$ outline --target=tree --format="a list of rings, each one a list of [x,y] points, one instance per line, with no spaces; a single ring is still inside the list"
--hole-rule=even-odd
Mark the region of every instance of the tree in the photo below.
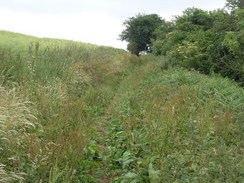
[[[162,23],[162,19],[156,14],[144,15],[146,14],[139,14],[134,17],[132,17],[125,21],[123,24],[127,28],[121,33],[120,38],[120,40],[129,42],[127,48],[130,52],[134,54],[139,55],[139,53],[143,51],[147,52],[151,52],[151,40],[155,38],[154,32]]]
[[[244,16],[244,10],[239,8],[233,9],[231,13],[223,9],[216,10],[208,12],[197,8],[187,8],[181,16],[177,16],[173,24],[173,27],[164,26],[164,29],[158,29],[156,32],[156,38],[153,44],[153,53],[157,55],[165,55],[169,58],[173,58],[172,62],[177,64],[186,68],[193,68],[203,73],[208,74],[213,72],[218,73],[225,77],[228,77],[237,81],[242,85],[244,85],[244,68],[243,64],[244,56],[243,52],[244,48],[244,26],[243,22]]]
[[[233,10],[237,8],[244,9],[244,0],[227,0],[226,7],[227,7]]]

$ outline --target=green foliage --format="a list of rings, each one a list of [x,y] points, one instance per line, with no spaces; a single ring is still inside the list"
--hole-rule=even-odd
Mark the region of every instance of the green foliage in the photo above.
[[[243,52],[244,48],[244,36],[243,38],[244,32],[244,21],[243,23],[244,17],[244,10],[238,9],[236,11],[235,9],[234,15],[237,21],[237,27],[236,31],[233,31],[227,32],[224,40],[222,44],[227,47],[234,56],[238,59],[242,59],[244,54]]]
[[[193,68],[206,74],[209,74],[213,72],[218,73],[225,77],[228,77],[237,81],[242,85],[244,79],[243,77],[244,73],[243,62],[244,58],[243,51],[244,47],[243,38],[243,9],[237,9],[231,14],[224,10],[217,10],[208,12],[195,8],[189,8],[184,11],[182,16],[176,17],[174,24],[170,31],[160,30],[156,31],[157,38],[153,44],[153,53],[157,55],[166,55],[178,59],[178,64],[186,68]]]
[[[237,8],[244,9],[244,1],[242,0],[227,0],[226,7],[227,7],[233,10]]]
[[[123,69],[120,63],[130,57],[124,56],[125,52],[117,49],[67,41],[46,39],[41,39],[3,31],[0,31],[0,53],[0,144],[1,182],[11,182],[15,181],[26,182],[66,182],[72,182],[79,179],[83,182],[83,178],[79,177],[83,169],[89,168],[89,163],[85,165],[81,162],[87,162],[93,163],[85,151],[93,152],[94,148],[91,144],[90,139],[92,135],[91,127],[94,118],[103,114],[106,106],[112,97],[117,85],[123,76]]]
[[[127,28],[121,33],[120,38],[122,41],[126,41],[129,43],[127,47],[128,50],[132,53],[138,55],[142,51],[151,52],[151,41],[154,37],[154,32],[162,23],[163,22],[159,16],[155,14],[146,15],[142,14],[139,14],[134,17],[129,18],[129,19],[124,22],[124,26]]]
[[[242,171],[243,154],[241,142],[243,138],[242,111],[244,94],[243,89],[238,87],[235,83],[227,79],[216,76],[209,77],[192,71],[188,71],[181,69],[172,69],[167,71],[161,72],[157,70],[150,70],[146,64],[140,69],[136,70],[128,79],[120,92],[117,104],[115,109],[118,114],[113,115],[113,119],[115,118],[119,120],[126,135],[127,146],[125,146],[130,155],[133,166],[121,168],[126,171],[122,177],[117,181],[124,182],[213,182],[224,182],[243,181]],[[150,57],[150,62],[155,62],[157,67],[158,60],[153,61]],[[133,75],[137,78],[136,82],[132,79]]]
[[[181,182],[243,182],[243,102],[244,91],[235,82],[215,75],[207,76],[195,71],[190,71],[180,68],[175,68],[179,61],[173,54],[165,57],[149,55],[138,57],[117,49],[82,44],[66,41],[40,39],[7,32],[0,32],[0,67],[0,182],[33,182],[37,183],[46,182],[54,183],[65,182],[117,182],[125,183],[130,182],[138,183]],[[196,48],[198,44],[186,39],[177,53],[180,57],[182,53],[197,58],[202,56]],[[179,30],[172,39],[179,40],[183,37]],[[11,45],[4,44],[9,39],[16,43]],[[165,29],[170,30],[172,26],[167,24]],[[188,64],[186,59],[183,64]],[[195,37],[191,35],[189,39]]]

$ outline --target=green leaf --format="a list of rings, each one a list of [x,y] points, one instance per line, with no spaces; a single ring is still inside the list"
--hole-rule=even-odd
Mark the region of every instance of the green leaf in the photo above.
[[[130,172],[126,174],[122,177],[126,179],[137,178],[138,176],[136,173]]]
[[[129,164],[135,161],[133,159],[129,159],[124,161],[122,166],[124,170],[127,166],[131,165]]]
[[[149,163],[148,174],[149,172],[149,178],[151,183],[159,183],[160,181],[160,171],[159,170],[155,170],[153,167],[152,163]]]

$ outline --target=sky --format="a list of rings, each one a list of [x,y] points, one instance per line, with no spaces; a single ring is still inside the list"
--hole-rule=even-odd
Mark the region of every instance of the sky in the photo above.
[[[174,16],[179,15],[187,8],[193,7],[200,8],[204,10],[212,10],[224,7],[226,0],[0,0],[0,30],[16,32],[40,37],[57,38],[78,41],[119,48],[126,49],[126,42],[118,40],[120,33],[124,30],[123,22],[130,17],[132,17],[139,13],[143,13],[148,14],[155,13],[157,14],[166,20],[172,20]]]

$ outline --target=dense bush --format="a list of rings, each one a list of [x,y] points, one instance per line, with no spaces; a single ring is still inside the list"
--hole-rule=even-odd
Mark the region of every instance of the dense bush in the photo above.
[[[162,27],[155,32],[157,37],[153,44],[153,53],[157,55],[166,55],[178,59],[178,64],[186,68],[193,68],[203,73],[208,74],[213,72],[218,73],[225,77],[228,77],[237,81],[243,85],[244,79],[244,51],[244,37],[243,39],[244,31],[243,23],[244,15],[244,10],[237,8],[230,13],[225,10],[204,11],[196,8],[189,8],[184,11],[182,16],[177,16],[173,23],[164,24]]]

